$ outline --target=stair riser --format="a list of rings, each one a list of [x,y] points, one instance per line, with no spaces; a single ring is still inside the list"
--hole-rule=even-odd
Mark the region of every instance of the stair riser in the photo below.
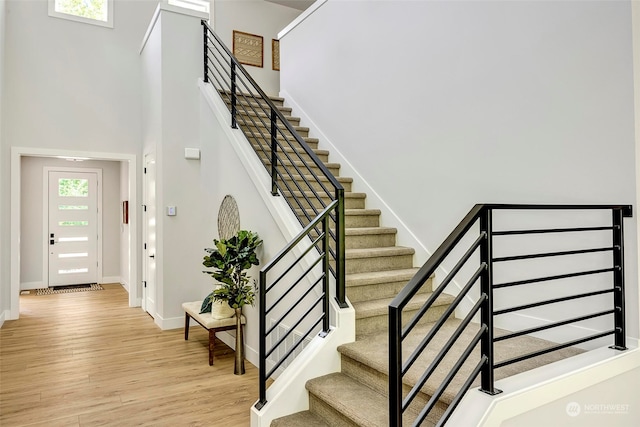
[[[379,215],[345,215],[345,227],[348,228],[371,227],[379,227]]]
[[[345,228],[371,227],[375,227],[379,226],[379,215],[345,215]],[[305,216],[299,209],[295,209],[295,214],[300,218],[304,218]],[[317,215],[312,212],[308,212],[308,213],[312,219]],[[304,224],[308,223],[305,219]]]
[[[348,281],[346,291],[348,297],[351,302],[356,302],[394,297],[405,287],[408,281],[404,281],[356,286],[349,286]],[[418,293],[427,293],[431,291],[431,286],[427,285],[422,287]]]
[[[388,330],[388,314],[371,317],[356,319],[356,336],[360,336],[373,333],[377,333]],[[435,306],[430,308],[420,321],[419,324],[427,324],[437,321],[447,308],[449,306],[443,305],[441,306]],[[403,312],[403,326],[405,326],[417,311],[415,310],[408,310]]]
[[[345,244],[347,249],[357,249],[381,247],[390,247],[395,245],[396,239],[395,233],[383,233],[379,234],[372,234],[350,235],[345,235]]]
[[[335,409],[316,396],[312,393],[309,393],[309,408],[311,412],[313,412],[322,418],[332,427],[358,427],[358,425],[344,416]]]
[[[348,274],[378,271],[382,271],[400,269],[405,269],[413,267],[413,255],[396,255],[394,256],[377,256],[366,258],[347,258],[346,263],[346,273]]]
[[[361,382],[374,390],[388,397],[389,379],[388,375],[343,355],[341,357],[341,372]],[[410,418],[421,411],[427,403],[430,396],[420,391],[405,413],[406,418]],[[427,420],[436,423],[448,407],[445,403],[438,401],[435,406],[427,417]],[[403,396],[410,392],[410,387],[403,384]]]

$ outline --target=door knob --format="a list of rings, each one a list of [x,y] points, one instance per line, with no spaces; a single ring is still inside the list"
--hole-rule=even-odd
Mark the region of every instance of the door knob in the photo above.
[[[149,255],[149,258],[155,258],[155,255]]]

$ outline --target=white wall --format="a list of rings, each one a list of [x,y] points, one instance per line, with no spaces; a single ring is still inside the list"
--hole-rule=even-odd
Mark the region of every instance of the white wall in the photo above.
[[[103,210],[102,233],[102,252],[103,256],[102,273],[103,277],[120,280],[120,232],[121,214],[120,191],[121,186],[119,162],[99,161],[87,161],[75,163],[71,163],[66,160],[42,157],[23,157],[21,167],[21,182],[22,186],[21,199],[21,236],[20,257],[21,263],[20,276],[22,289],[30,289],[46,286],[46,281],[43,277],[43,246],[45,233],[43,229],[43,168],[48,166],[55,167],[78,167],[102,169],[102,206]]]
[[[635,203],[635,187],[631,16],[628,2],[350,2],[330,0],[281,39],[281,93],[294,101],[311,121],[302,124],[321,134],[333,154],[341,155],[398,217],[429,251],[433,251],[473,205],[480,202],[535,203]],[[629,335],[638,336],[638,303],[636,218],[626,222],[626,237]]]
[[[263,68],[245,65],[246,69],[267,95],[278,95],[280,87],[280,72],[272,70],[272,39],[278,39],[277,34],[299,15],[302,11],[261,0],[244,0],[240,1],[226,0],[213,0],[212,17],[213,29],[221,38],[227,47],[232,51],[233,43],[232,35],[234,30],[263,36]]]

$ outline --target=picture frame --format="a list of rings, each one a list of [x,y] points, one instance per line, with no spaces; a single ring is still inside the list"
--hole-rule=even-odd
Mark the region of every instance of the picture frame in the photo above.
[[[238,31],[233,29],[233,54],[241,64],[263,68],[263,36]]]
[[[272,69],[276,71],[280,71],[280,54],[279,41],[280,40],[272,39]]]

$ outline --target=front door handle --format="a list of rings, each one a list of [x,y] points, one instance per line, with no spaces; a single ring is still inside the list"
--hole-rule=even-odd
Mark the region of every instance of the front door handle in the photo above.
[[[149,258],[155,258],[155,255],[149,255]]]

